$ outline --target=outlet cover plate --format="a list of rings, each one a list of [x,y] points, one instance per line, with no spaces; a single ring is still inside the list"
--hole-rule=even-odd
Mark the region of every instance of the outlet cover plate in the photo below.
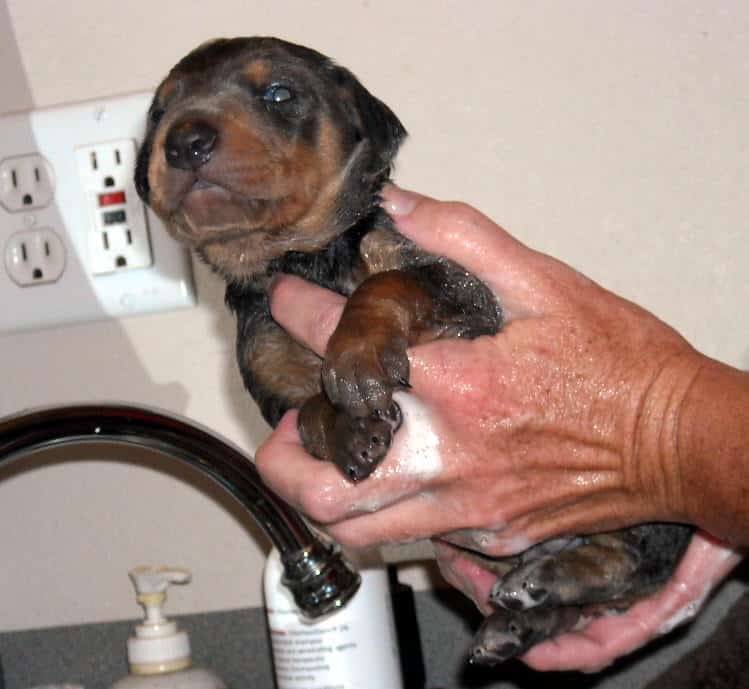
[[[151,93],[138,93],[124,96],[0,116],[0,160],[39,153],[51,165],[55,187],[52,201],[43,208],[10,213],[0,205],[0,252],[4,252],[10,237],[19,232],[42,228],[52,229],[62,240],[65,252],[65,270],[55,283],[19,286],[11,279],[0,260],[0,333],[51,327],[63,324],[121,317],[194,306],[196,299],[189,253],[168,235],[159,219],[144,206],[153,259],[152,265],[96,275],[93,269],[89,244],[91,228],[90,197],[81,182],[75,149],[118,140],[133,140],[137,146],[142,140]]]

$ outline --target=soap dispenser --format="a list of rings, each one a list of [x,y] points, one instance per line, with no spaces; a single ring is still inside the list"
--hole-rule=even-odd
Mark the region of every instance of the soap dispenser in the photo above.
[[[111,689],[227,689],[225,683],[211,671],[201,668],[192,667],[190,642],[187,633],[179,628],[176,622],[165,619],[162,610],[169,584],[187,584],[192,576],[186,569],[161,567],[146,567],[140,566],[128,572],[135,588],[137,601],[145,610],[145,619],[134,628],[133,634],[127,641],[127,652],[130,674],[112,685]]]

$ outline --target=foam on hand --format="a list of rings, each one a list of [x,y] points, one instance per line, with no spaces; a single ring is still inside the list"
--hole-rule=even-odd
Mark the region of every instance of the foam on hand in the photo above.
[[[403,415],[403,424],[395,435],[390,452],[398,459],[394,462],[385,462],[385,466],[377,470],[386,473],[398,473],[410,477],[421,479],[428,479],[439,475],[444,465],[440,447],[441,443],[435,420],[426,405],[413,395],[401,391],[394,393],[393,397],[400,407]]]

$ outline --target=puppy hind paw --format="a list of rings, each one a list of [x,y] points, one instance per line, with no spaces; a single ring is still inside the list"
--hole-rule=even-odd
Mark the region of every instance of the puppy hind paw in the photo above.
[[[469,652],[469,662],[476,665],[493,666],[523,654],[535,645],[574,628],[581,619],[581,610],[574,606],[553,609],[533,610],[525,612],[513,612],[499,608],[484,620],[475,637]]]
[[[344,415],[339,415],[339,421],[336,425],[336,449],[334,461],[349,480],[356,482],[366,479],[376,468],[385,457],[392,443],[393,434],[401,424],[401,412],[397,404],[393,402],[385,413],[377,412],[365,417],[350,418]]]
[[[508,610],[517,611],[528,610],[544,604],[549,598],[549,590],[542,582],[533,577],[533,572],[528,577],[518,576],[513,576],[513,571],[503,579],[496,582],[492,589],[490,597],[493,602]]]
[[[522,654],[530,647],[530,640],[531,632],[518,616],[503,610],[499,610],[485,619],[478,631],[469,650],[468,659],[471,664],[483,666],[495,666]]]

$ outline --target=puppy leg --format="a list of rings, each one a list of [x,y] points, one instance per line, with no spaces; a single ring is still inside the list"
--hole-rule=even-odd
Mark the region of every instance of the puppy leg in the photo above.
[[[617,597],[631,585],[633,576],[640,563],[640,554],[633,548],[614,536],[600,535],[581,539],[581,545],[553,554],[545,555],[522,565],[497,582],[492,590],[491,600],[509,610],[519,611],[534,608],[595,602]]]
[[[312,352],[301,346],[273,321],[269,314],[256,314],[249,326],[244,328],[243,318],[239,319],[237,350],[238,363],[246,388],[259,406],[265,419],[271,426],[275,426],[288,409],[301,407],[306,400],[321,392],[320,373],[321,359]]]
[[[493,601],[504,608],[517,611],[541,607],[546,608],[562,605],[581,605],[615,601],[623,597],[640,597],[649,593],[666,581],[675,568],[689,541],[692,531],[689,527],[671,524],[647,524],[627,530],[578,538],[571,542],[573,546],[538,558],[525,561],[495,584],[491,596]]]
[[[332,405],[340,413],[334,417],[330,411],[317,415],[319,420],[327,419],[326,441],[316,443],[329,449],[324,455],[337,463],[353,481],[366,478],[386,454],[391,442],[392,434],[400,424],[401,411],[391,397],[397,388],[408,387],[409,367],[407,348],[416,343],[449,336],[473,337],[498,330],[502,316],[492,294],[473,277],[448,262],[444,261],[413,268],[380,272],[366,279],[348,300],[339,323],[328,344],[322,370],[323,388]]]
[[[327,398],[315,397],[306,404],[300,417],[300,427],[307,449],[317,456],[335,462],[351,480],[357,481],[366,478],[388,451],[394,433],[401,423],[401,412],[391,395],[396,388],[408,386],[409,365],[406,350],[420,334],[431,325],[432,300],[418,277],[406,271],[388,271],[369,278],[354,293],[348,301],[336,330],[329,341],[322,369],[322,382]]]
[[[413,274],[403,271],[387,271],[373,276],[364,282],[351,296],[347,303],[338,326],[329,341],[322,370],[322,380],[325,391],[333,405],[354,417],[363,417],[378,412],[382,414],[387,412],[392,402],[392,392],[399,387],[408,386],[409,366],[406,349],[428,325],[433,311],[432,299],[421,283]]]

